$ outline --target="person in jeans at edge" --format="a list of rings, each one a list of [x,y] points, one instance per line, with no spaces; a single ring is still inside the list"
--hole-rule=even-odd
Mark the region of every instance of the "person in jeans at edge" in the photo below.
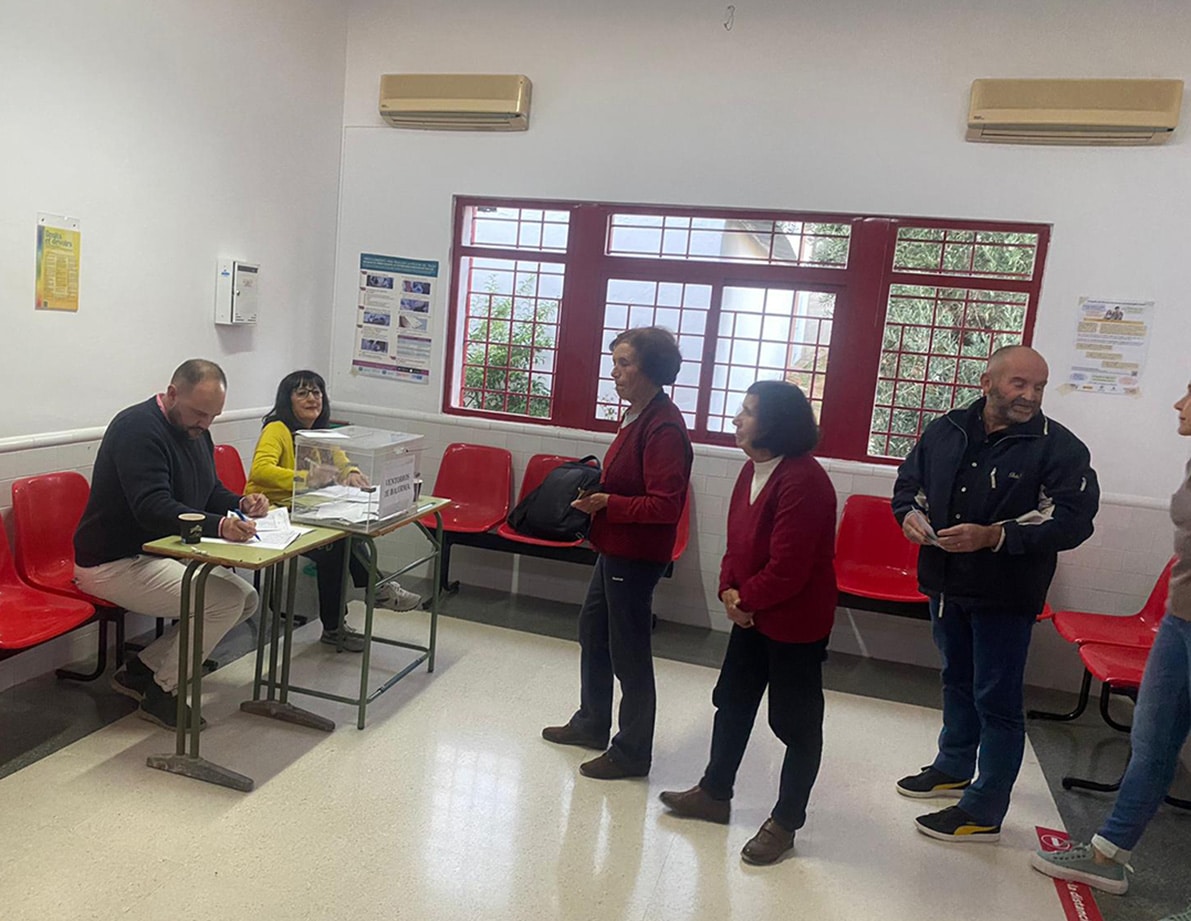
[[[994,352],[980,381],[984,396],[966,408],[954,410],[931,423],[899,468],[891,506],[908,540],[919,545],[918,576],[920,590],[928,596],[933,637],[942,659],[943,726],[934,763],[897,782],[897,792],[908,797],[960,797],[959,804],[916,818],[917,830],[945,842],[997,841],[1024,752],[1023,673],[1033,626],[1044,605],[1059,551],[1077,547],[1091,535],[1100,493],[1088,450],[1075,435],[1040,412],[1049,369],[1041,355],[1027,346],[1006,346]]]
[[[571,505],[593,516],[588,538],[599,554],[579,618],[581,690],[579,708],[565,725],[543,728],[542,735],[547,741],[604,751],[601,755],[580,765],[583,776],[604,780],[646,776],[650,771],[656,710],[656,694],[651,646],[653,591],[672,556],[679,523],[686,499],[693,455],[683,415],[661,388],[675,381],[683,358],[672,333],[656,326],[626,330],[611,341],[612,377],[618,397],[629,404],[605,458],[602,481],[595,491],[576,499]],[[608,746],[611,725],[614,675],[620,682],[619,730]]]
[[[256,525],[249,519],[266,514],[269,502],[263,495],[238,496],[223,487],[216,476],[210,426],[225,406],[226,377],[218,365],[202,359],[190,359],[177,368],[166,391],[119,412],[107,427],[96,456],[88,501],[74,536],[76,585],[83,591],[129,611],[155,618],[178,618],[185,562],[141,553],[143,543],[179,533],[179,513],[203,513],[203,535],[241,543],[254,537]],[[139,702],[138,715],[165,728],[176,729],[179,634],[177,625],[128,660],[112,677],[112,689]],[[206,657],[230,628],[251,616],[258,607],[258,595],[251,585],[226,568],[212,570],[206,584],[203,618],[203,653]]]
[[[1129,857],[1170,789],[1179,761],[1179,755],[1191,729],[1191,461],[1187,462],[1181,485],[1171,498],[1170,515],[1175,529],[1174,548],[1176,560],[1171,571],[1166,611],[1149,654],[1134,710],[1130,739],[1132,752],[1111,814],[1088,844],[1078,844],[1064,852],[1032,854],[1032,866],[1051,877],[1081,882],[1110,893],[1124,894],[1129,886],[1127,875]],[[1191,384],[1174,406],[1178,414],[1178,434],[1191,437]],[[1166,917],[1161,921],[1191,921],[1191,905],[1184,910]]]
[[[793,847],[795,832],[805,824],[807,803],[819,769],[823,744],[824,703],[822,673],[837,600],[834,560],[836,493],[828,476],[811,454],[820,436],[812,408],[801,389],[789,382],[769,380],[752,384],[734,421],[737,443],[749,459],[739,473],[728,511],[726,551],[720,569],[720,600],[733,627],[712,699],[715,708],[710,757],[701,781],[690,790],[661,792],[661,801],[676,814],[726,825],[736,778],[763,694],[768,689],[768,724],[787,748],[781,768],[777,803],[757,834],[743,846],[740,857],[750,864],[775,864]]]

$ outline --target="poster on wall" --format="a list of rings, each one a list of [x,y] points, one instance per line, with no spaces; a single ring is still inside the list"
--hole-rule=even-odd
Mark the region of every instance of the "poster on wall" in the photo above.
[[[352,366],[357,373],[420,384],[429,384],[432,346],[431,319],[433,302],[438,284],[438,262],[362,253],[360,259],[356,337]]]
[[[1153,301],[1108,301],[1084,297],[1080,298],[1075,339],[1076,358],[1069,373],[1067,383],[1074,390],[1109,394],[1140,395],[1140,380],[1144,365],[1155,305]]]
[[[78,220],[58,215],[39,213],[37,226],[36,261],[35,309],[77,312],[79,305],[79,279],[81,231]]]

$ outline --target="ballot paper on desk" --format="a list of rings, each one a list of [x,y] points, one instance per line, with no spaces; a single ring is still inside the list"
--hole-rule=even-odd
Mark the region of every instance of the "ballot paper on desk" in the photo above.
[[[301,498],[301,514],[303,520],[311,520],[360,524],[379,520],[379,493],[374,489],[364,489],[342,485],[333,485],[304,493]]]
[[[249,542],[254,546],[270,549],[284,549],[302,534],[308,533],[312,529],[293,525],[290,520],[288,510],[282,507],[274,507],[264,517],[252,519],[256,526],[256,537]],[[218,538],[204,538],[203,542],[228,544],[241,542],[233,542]],[[228,512],[228,517],[237,517],[234,512]]]

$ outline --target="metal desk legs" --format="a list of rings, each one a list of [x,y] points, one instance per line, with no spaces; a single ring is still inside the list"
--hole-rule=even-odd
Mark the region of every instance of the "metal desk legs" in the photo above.
[[[252,700],[239,704],[242,711],[328,732],[334,731],[335,724],[332,720],[289,703],[288,698],[291,666],[296,584],[300,557],[293,557],[279,567],[271,567],[266,571],[262,586],[261,625],[258,641]],[[262,680],[266,630],[270,633],[270,662],[267,681]],[[285,623],[280,682],[277,679],[278,652],[280,643],[280,625],[283,618]],[[286,588],[284,606],[281,597],[281,580],[278,575],[285,575]],[[267,698],[261,699],[262,683],[267,691]],[[275,569],[284,568],[285,573],[275,573]]]
[[[200,757],[202,654],[203,616],[206,583],[210,573],[218,564],[194,560],[188,563],[182,585],[179,626],[178,686],[177,690],[178,704],[175,754],[169,755],[151,755],[145,760],[149,767],[228,787],[243,792],[250,792],[255,784],[251,778]],[[190,626],[192,617],[190,600],[192,587],[194,591],[193,619],[194,627],[193,650],[191,650]],[[191,726],[186,727],[185,716],[188,693],[190,698]],[[190,740],[190,751],[186,745],[188,727]],[[188,677],[193,673],[193,683]]]

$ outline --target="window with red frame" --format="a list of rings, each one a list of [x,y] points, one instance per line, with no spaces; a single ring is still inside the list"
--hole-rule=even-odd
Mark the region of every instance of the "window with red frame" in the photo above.
[[[674,331],[685,360],[678,378],[667,391],[683,413],[695,442],[731,444],[733,419],[749,385],[757,379],[785,379],[799,384],[815,407],[822,433],[819,455],[889,462],[904,457],[927,422],[979,394],[979,377],[993,349],[1030,340],[1049,234],[1047,225],[629,205],[460,198],[456,200],[453,293],[448,331],[447,413],[529,421],[583,430],[614,431],[624,407],[611,387],[609,342],[624,329],[655,324]]]

